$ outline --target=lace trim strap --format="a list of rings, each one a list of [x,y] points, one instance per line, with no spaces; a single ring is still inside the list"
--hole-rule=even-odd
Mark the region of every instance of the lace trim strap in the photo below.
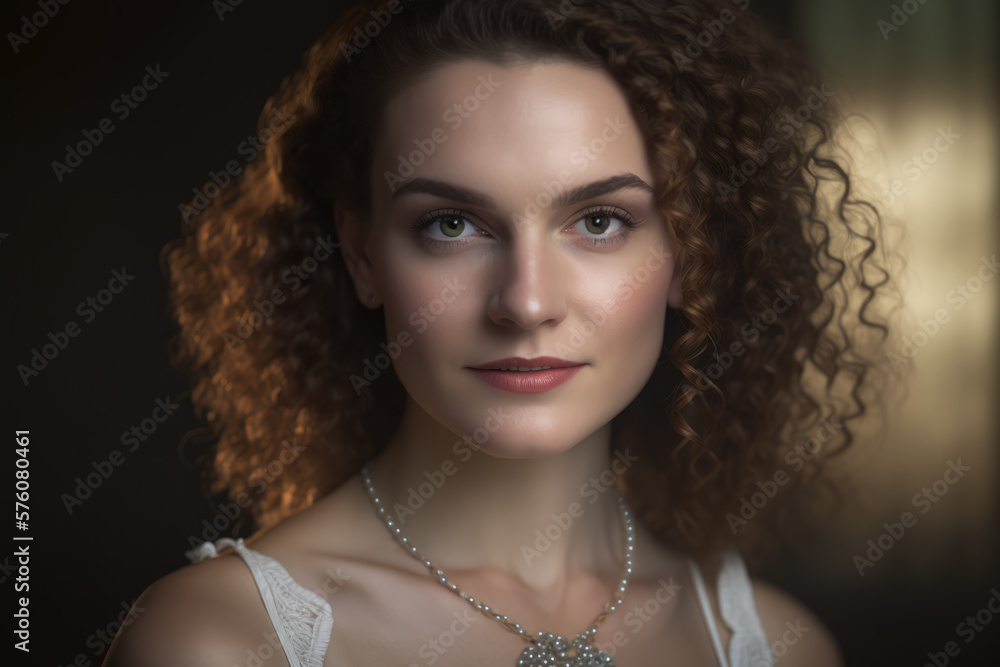
[[[717,585],[719,599],[720,615],[733,633],[730,640],[728,662],[723,649],[700,570],[693,559],[689,559],[696,591],[721,667],[773,667],[773,658],[755,606],[751,580],[741,557],[734,549],[723,554]]]
[[[220,548],[232,547],[248,566],[256,583],[280,644],[291,667],[322,667],[330,638],[333,623],[332,612],[328,602],[320,596],[298,584],[278,561],[246,546],[243,539],[221,538],[214,542],[206,541],[193,550],[185,553],[191,562],[198,562],[217,555]]]
[[[773,667],[773,658],[763,630],[753,597],[752,583],[743,560],[735,550],[729,550],[723,556],[723,562],[718,579],[720,614],[734,633],[730,641],[729,656],[732,667]]]
[[[711,608],[703,578],[700,569],[694,560],[689,558],[689,562],[691,569],[697,597],[708,628],[720,667],[729,667]]]

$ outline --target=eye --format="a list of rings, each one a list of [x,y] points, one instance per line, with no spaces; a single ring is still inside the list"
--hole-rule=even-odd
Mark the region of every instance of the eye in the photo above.
[[[416,236],[417,241],[429,250],[440,251],[455,251],[475,242],[476,237],[491,237],[488,233],[472,222],[469,214],[458,209],[448,209],[439,211],[432,211],[421,216],[411,226]]]
[[[585,216],[577,225],[577,230],[598,235],[603,235],[607,232],[615,232],[623,225],[620,219],[606,213],[595,213]],[[582,222],[583,229],[580,228]]]
[[[598,206],[581,212],[582,217],[571,228],[588,238],[596,245],[606,245],[610,243],[622,244],[631,230],[637,228],[640,223],[633,218],[628,212],[616,207]]]
[[[425,228],[432,236],[450,239],[462,238],[474,233],[477,229],[473,224],[461,216],[454,214],[446,214],[437,216],[429,222]]]
[[[443,211],[436,211],[426,214],[413,223],[412,227],[419,235],[424,242],[434,247],[452,246],[457,247],[465,244],[466,240],[478,236],[488,236],[488,234],[472,223],[468,217],[460,210],[447,210]]]

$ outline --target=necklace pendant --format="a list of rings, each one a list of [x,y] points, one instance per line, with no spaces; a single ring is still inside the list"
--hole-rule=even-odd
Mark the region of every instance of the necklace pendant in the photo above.
[[[582,637],[577,637],[571,642],[562,636],[539,632],[537,638],[533,639],[533,643],[523,650],[517,663],[518,667],[615,667],[615,663],[606,653],[590,645]]]

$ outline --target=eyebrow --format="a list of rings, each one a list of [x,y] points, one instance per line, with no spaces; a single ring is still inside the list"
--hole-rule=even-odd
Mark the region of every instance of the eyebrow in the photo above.
[[[393,199],[405,193],[424,193],[459,202],[484,208],[496,210],[497,206],[492,197],[472,189],[424,178],[416,178],[398,187],[392,194]],[[623,189],[637,189],[653,193],[653,188],[647,183],[635,174],[629,172],[597,181],[560,193],[553,201],[553,207],[559,208]]]

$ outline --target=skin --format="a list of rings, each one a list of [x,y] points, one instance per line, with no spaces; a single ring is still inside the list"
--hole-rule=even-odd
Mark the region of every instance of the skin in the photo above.
[[[424,213],[456,209],[455,202],[432,194],[405,192],[394,197],[384,183],[374,182],[374,209],[363,254],[348,251],[348,262],[361,300],[373,293],[383,302],[389,339],[411,330],[414,340],[393,363],[408,395],[402,426],[372,470],[390,505],[406,505],[408,489],[425,481],[423,474],[450,459],[461,469],[405,525],[416,544],[434,544],[443,568],[487,564],[509,571],[546,601],[565,592],[567,571],[575,566],[613,568],[618,558],[606,548],[608,537],[621,529],[613,493],[605,493],[547,552],[527,565],[519,547],[534,542],[533,532],[581,498],[580,487],[609,467],[610,421],[636,396],[651,374],[661,348],[666,307],[681,305],[671,241],[650,189],[631,187],[537,214],[519,225],[510,220],[561,171],[571,173],[566,190],[628,173],[653,184],[641,136],[623,99],[604,76],[584,69],[537,66],[503,71],[487,63],[471,63],[451,68],[397,96],[388,107],[384,133],[376,149],[376,175],[392,169],[402,146],[412,145],[412,137],[428,136],[455,100],[461,100],[488,74],[499,86],[412,176],[482,191],[485,183],[496,207],[464,205],[479,226],[466,225],[458,240],[445,239],[440,222],[415,235],[409,226]],[[530,358],[548,354],[588,365],[561,387],[541,394],[513,394],[488,385],[466,367],[516,355]],[[421,334],[410,325],[409,316],[437,298],[448,280],[459,280],[466,287]],[[615,205],[643,223],[631,232],[614,216],[603,234],[589,231],[581,212],[596,205]],[[603,151],[580,172],[572,157],[604,132],[608,118],[626,127]],[[458,436],[484,427],[493,431],[475,456],[453,449]],[[630,297],[628,280],[652,257],[651,249],[670,255]],[[594,333],[580,340],[572,335],[610,303],[618,308]],[[345,219],[347,236],[357,245],[358,223]],[[502,424],[489,418],[489,409],[508,415]]]
[[[642,135],[621,90],[605,72],[555,61],[504,67],[477,60],[441,66],[393,97],[386,111],[371,175],[374,207],[369,221],[336,207],[337,229],[358,297],[366,306],[383,308],[389,341],[408,331],[412,340],[392,362],[408,396],[401,426],[385,450],[368,466],[382,502],[402,523],[404,534],[454,582],[533,632],[542,629],[571,637],[582,632],[610,599],[621,575],[621,520],[613,491],[599,480],[609,467],[610,421],[639,393],[653,370],[661,349],[666,308],[679,308],[681,297],[672,233],[655,206],[651,188],[635,184],[560,206],[539,198],[545,184],[561,180],[565,191],[627,174],[652,187],[655,182]],[[298,583],[328,599],[335,621],[325,665],[396,664],[513,665],[525,642],[436,583],[387,533],[357,476],[317,503],[247,542],[251,547],[280,561]],[[243,664],[272,628],[248,568],[232,553],[173,572],[152,585],[135,604],[144,610],[117,638],[105,665]],[[634,572],[623,606],[600,625],[597,642],[619,641],[614,657],[620,665],[717,663],[685,560],[659,543],[636,519]],[[833,639],[809,610],[776,589],[755,581],[756,604],[770,644],[783,641],[782,665],[842,665]],[[546,393],[517,395],[488,385],[466,367],[514,355],[550,355],[588,364],[568,382]],[[384,175],[439,126],[448,135],[405,182],[425,179],[479,192],[492,201],[472,203],[406,186],[390,189]],[[455,129],[444,121],[444,113],[466,98],[490,75],[498,85]],[[424,215],[458,211],[457,239],[446,234],[440,218],[423,231],[410,226]],[[712,562],[702,565],[724,644],[731,634],[718,615]],[[539,550],[537,530],[552,526],[554,514],[564,517],[558,536]],[[477,451],[454,444],[482,427],[490,434]],[[411,317],[437,300],[443,302],[420,333]],[[411,493],[438,471],[440,484],[409,506]],[[602,312],[610,314],[581,337],[581,327]],[[580,152],[598,137],[606,139],[600,151]],[[786,633],[797,620],[806,631],[800,638]],[[445,636],[457,618],[467,619],[453,637]],[[506,415],[502,424],[487,421],[491,410]],[[564,520],[574,502],[581,509],[567,526]],[[287,665],[280,652],[263,664]],[[623,215],[638,222],[635,230],[622,226]],[[452,294],[444,291],[450,280],[463,286]],[[525,199],[547,204],[525,211]],[[618,210],[595,215],[594,206]],[[663,581],[679,586],[669,595]]]

